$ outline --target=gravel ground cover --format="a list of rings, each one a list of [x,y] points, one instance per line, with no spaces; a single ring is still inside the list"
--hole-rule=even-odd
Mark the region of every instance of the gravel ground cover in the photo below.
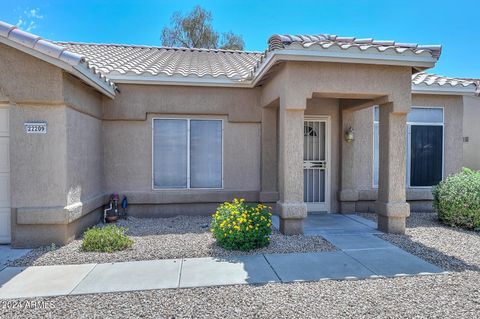
[[[458,228],[444,226],[439,220],[435,213],[426,213],[414,212],[407,220],[407,224],[406,235],[382,234],[377,236],[429,262],[449,271],[464,271],[469,270],[476,271],[480,271],[480,232],[476,231],[470,231]],[[364,217],[376,221],[376,214],[358,214]]]
[[[250,285],[204,288],[163,290],[30,299],[15,302],[17,307],[0,302],[0,318],[268,318],[477,318],[480,311],[480,259],[479,255],[480,237],[478,233],[446,227],[437,222],[434,214],[412,214],[407,223],[407,236],[382,235],[383,238],[446,269],[456,271],[447,275],[422,276],[354,281],[330,281],[284,284]],[[375,219],[374,215],[368,215],[369,219]],[[32,306],[34,301],[38,306]]]
[[[302,236],[285,236],[273,229],[270,243],[268,247],[248,252],[236,251],[227,251],[216,244],[209,230],[210,217],[177,216],[179,217],[167,218],[143,219],[131,217],[127,220],[121,220],[117,224],[128,228],[128,234],[134,242],[132,249],[111,253],[85,252],[81,250],[81,238],[65,246],[52,249],[51,245],[33,250],[25,256],[10,263],[10,266],[52,265],[65,264],[98,263],[143,260],[215,256],[222,257],[232,255],[239,255],[265,253],[312,252],[336,250],[334,246],[319,236],[312,237]]]
[[[40,299],[30,299],[29,302],[46,302],[47,308],[27,308],[28,303],[24,300],[17,309],[0,308],[0,318],[234,318],[427,318],[477,318],[480,310],[479,298],[480,276],[472,271],[460,274],[456,274],[356,281],[327,281],[306,283],[233,286],[206,288],[166,290],[60,297]]]

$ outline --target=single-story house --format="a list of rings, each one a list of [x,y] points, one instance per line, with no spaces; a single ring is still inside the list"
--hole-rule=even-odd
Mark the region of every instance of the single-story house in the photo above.
[[[322,34],[307,36],[273,35],[265,52],[256,52],[49,41],[0,21],[0,241],[20,247],[68,243],[85,228],[97,222],[112,192],[128,196],[130,216],[163,217],[181,214],[210,214],[218,204],[236,197],[272,205],[280,218],[280,230],[287,235],[303,233],[303,220],[311,210],[344,213],[375,211],[379,217],[378,227],[385,232],[403,233],[410,210],[431,209],[431,187],[464,165],[463,151],[478,164],[479,129],[472,117],[464,117],[464,104],[478,118],[480,104],[477,96],[480,85],[475,80],[450,78],[423,73],[436,64],[441,54],[441,46],[380,41]],[[468,119],[470,127],[466,137],[464,126]]]

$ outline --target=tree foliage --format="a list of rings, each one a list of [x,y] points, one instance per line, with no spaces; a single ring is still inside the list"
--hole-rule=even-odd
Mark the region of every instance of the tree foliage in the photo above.
[[[244,48],[244,42],[242,36],[233,33],[232,31],[224,33],[222,35],[221,43],[219,48],[221,49],[230,50],[243,50]]]
[[[217,49],[234,50],[244,50],[244,42],[242,36],[235,34],[231,31],[220,34],[213,29],[212,24],[212,13],[197,5],[191,12],[184,16],[181,12],[176,12],[171,16],[170,27],[163,27],[161,34],[162,45],[167,46],[179,47]]]

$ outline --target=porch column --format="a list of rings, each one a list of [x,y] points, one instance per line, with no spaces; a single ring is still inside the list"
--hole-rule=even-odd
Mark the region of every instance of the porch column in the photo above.
[[[279,111],[279,170],[278,174],[279,180],[279,194],[278,209],[280,220],[280,231],[285,235],[303,234],[303,220],[307,215],[307,207],[304,202],[303,193],[304,186],[303,175],[303,149],[304,127],[304,108],[291,108],[281,107]]]
[[[354,141],[350,142],[346,142],[344,134],[351,128],[354,128],[354,117],[352,109],[343,109],[341,113],[342,117],[341,146],[341,189],[339,194],[340,208],[341,213],[355,213],[355,204],[358,199],[358,192],[355,188],[354,160]]]
[[[410,216],[410,209],[409,205],[406,201],[406,129],[406,117],[411,105],[396,105],[393,103],[386,103],[379,106],[380,117],[379,120],[379,177],[378,198],[376,204],[376,211],[378,215],[378,229],[388,233],[405,234],[405,229],[406,217]]]

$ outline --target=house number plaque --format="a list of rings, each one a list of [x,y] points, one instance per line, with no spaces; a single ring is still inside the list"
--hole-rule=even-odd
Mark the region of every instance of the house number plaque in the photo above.
[[[47,132],[47,123],[45,122],[28,122],[23,125],[25,125],[25,129],[27,134],[46,134]]]

